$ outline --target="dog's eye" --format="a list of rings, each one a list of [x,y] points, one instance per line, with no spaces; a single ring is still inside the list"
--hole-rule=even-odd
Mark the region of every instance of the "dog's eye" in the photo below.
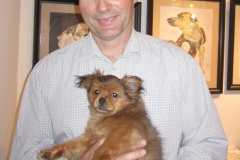
[[[112,93],[112,97],[116,98],[117,96],[118,98],[118,94],[116,93]]]
[[[94,92],[95,94],[99,94],[101,92],[99,90],[95,90]]]

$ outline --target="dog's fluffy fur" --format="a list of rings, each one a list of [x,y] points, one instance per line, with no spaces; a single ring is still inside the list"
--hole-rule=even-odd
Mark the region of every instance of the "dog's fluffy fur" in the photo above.
[[[88,94],[88,100],[90,104],[89,109],[90,107],[91,116],[85,131],[81,136],[69,141],[43,150],[38,154],[38,158],[42,160],[50,160],[62,157],[70,159],[77,156],[80,156],[90,149],[95,142],[104,137],[105,139],[104,143],[97,149],[92,160],[112,160],[121,155],[136,150],[135,146],[141,139],[145,139],[147,143],[145,147],[147,154],[139,160],[161,160],[161,149],[160,140],[158,136],[158,133],[149,120],[144,103],[141,97],[142,85],[141,79],[135,76],[125,76],[121,79],[111,75],[104,76],[100,71],[96,71],[95,73],[84,76],[79,76],[77,86],[86,89]]]

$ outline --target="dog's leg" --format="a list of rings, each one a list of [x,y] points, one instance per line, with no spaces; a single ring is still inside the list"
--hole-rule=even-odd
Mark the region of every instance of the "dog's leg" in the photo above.
[[[93,144],[96,140],[94,136],[92,134],[88,134],[86,133],[78,137],[67,142],[62,143],[45,149],[41,151],[38,155],[38,159],[41,160],[52,160],[57,159],[61,157],[64,157],[68,159],[71,159],[75,157],[80,157],[84,152],[88,146]]]

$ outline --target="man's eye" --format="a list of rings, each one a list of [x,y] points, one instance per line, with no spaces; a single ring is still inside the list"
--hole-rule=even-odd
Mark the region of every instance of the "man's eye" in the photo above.
[[[100,93],[100,91],[99,90],[95,90],[94,92],[96,95]]]
[[[118,94],[116,93],[112,93],[112,97],[116,98],[117,96],[118,98]]]

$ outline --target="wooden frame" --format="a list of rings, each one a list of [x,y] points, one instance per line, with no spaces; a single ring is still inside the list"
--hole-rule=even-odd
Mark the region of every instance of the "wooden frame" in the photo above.
[[[48,54],[66,45],[87,35],[89,32],[88,26],[85,23],[81,15],[78,3],[79,0],[35,0],[34,32],[33,53],[34,51],[33,58],[33,66],[41,59]],[[134,27],[137,31],[141,32],[141,13],[142,3],[138,1],[135,5]]]
[[[176,1],[168,0],[163,1],[155,0],[148,0],[147,20],[147,28],[146,33],[150,35],[154,36],[178,45],[184,49],[198,62],[203,71],[209,89],[212,94],[218,94],[222,93],[223,79],[224,35],[225,11],[225,0],[174,0]],[[186,29],[186,25],[191,23],[190,22],[194,23],[194,25],[198,26],[198,31],[201,38],[195,38],[187,39],[184,37],[189,37],[189,31],[192,31],[192,27],[191,29]],[[188,14],[189,18],[187,23],[186,19],[182,19],[181,24],[182,26],[184,20],[184,31],[175,23],[176,17],[179,21],[181,17],[182,18],[186,18]],[[199,48],[193,45],[194,44],[198,44]],[[187,30],[188,35],[185,34]],[[191,32],[191,37],[193,34]]]
[[[239,36],[240,30],[240,0],[230,0],[230,9],[229,28],[229,36],[228,53],[227,78],[227,90],[240,90],[240,50],[239,46],[240,42],[240,34]]]

